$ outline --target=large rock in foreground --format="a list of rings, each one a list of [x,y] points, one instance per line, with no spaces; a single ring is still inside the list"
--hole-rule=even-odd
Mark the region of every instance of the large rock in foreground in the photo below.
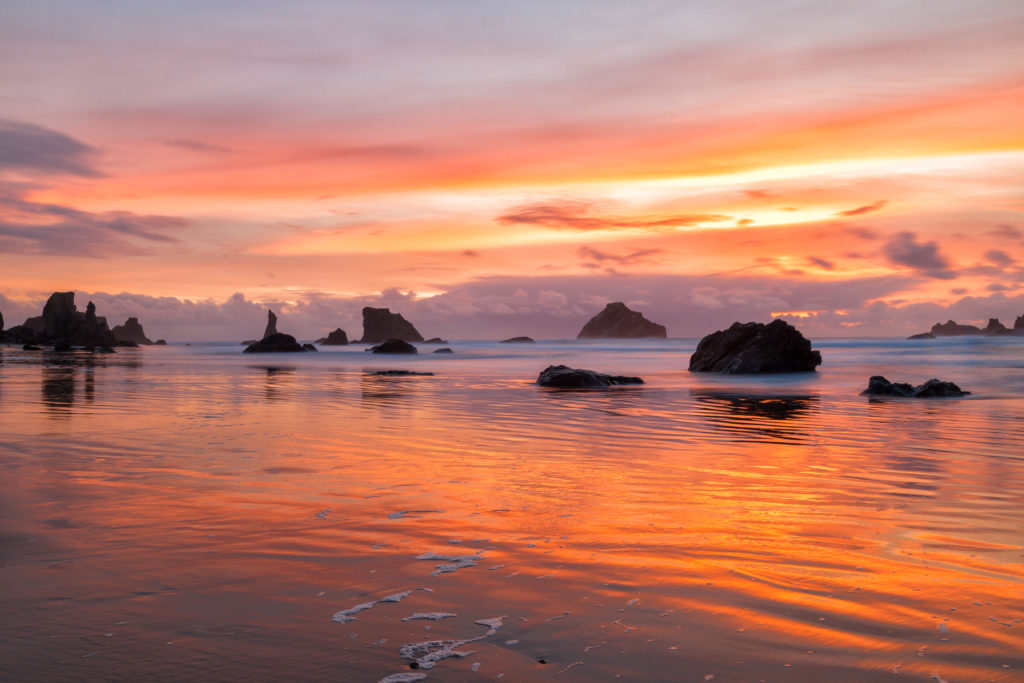
[[[375,354],[417,354],[418,350],[412,345],[403,340],[396,338],[392,338],[379,345],[373,347],[369,350]]]
[[[919,398],[938,397],[955,397],[969,395],[970,392],[961,390],[955,383],[931,379],[921,385],[915,387],[907,383],[892,383],[882,376],[872,376],[869,380],[869,386],[860,394],[870,396],[890,396]]]
[[[154,343],[147,337],[137,317],[129,317],[123,325],[117,325],[111,330],[118,343],[130,342],[139,345],[151,345]]]
[[[374,344],[393,339],[398,339],[408,342],[422,342],[423,338],[416,328],[399,313],[391,313],[388,308],[380,308],[364,307],[362,311],[363,321],[363,335],[360,342]]]
[[[349,341],[346,332],[340,328],[336,328],[335,330],[329,333],[326,337],[316,340],[316,343],[322,345],[348,345]]]
[[[562,388],[605,388],[616,385],[643,384],[643,380],[637,377],[613,376],[584,369],[576,369],[561,365],[549,366],[540,373],[536,383],[540,386]]]
[[[773,373],[790,372],[812,372],[822,363],[820,352],[812,350],[810,341],[792,326],[779,318],[766,325],[762,323],[734,323],[729,329],[711,334],[702,339],[690,359],[689,370],[693,372],[715,372],[729,374]]]
[[[666,327],[648,320],[639,312],[630,310],[623,302],[614,302],[606,305],[605,309],[589,320],[580,331],[577,338],[666,338]]]
[[[243,352],[248,353],[283,352],[305,352],[308,350],[298,343],[294,337],[290,335],[281,333],[274,333],[248,346]]]
[[[27,319],[18,331],[18,336],[24,343],[45,344],[52,344],[56,347],[84,346],[113,347],[117,342],[104,317],[97,317],[94,303],[89,302],[84,313],[77,311],[74,292],[53,292],[44,306],[43,315]]]

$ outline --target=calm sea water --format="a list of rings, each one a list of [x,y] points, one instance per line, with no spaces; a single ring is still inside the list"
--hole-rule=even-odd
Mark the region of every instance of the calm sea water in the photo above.
[[[825,361],[818,373],[769,377],[696,376],[685,371],[695,341],[512,344],[453,343],[454,354],[383,358],[350,346],[297,355],[243,355],[238,345],[152,347],[104,356],[38,354],[2,348],[0,367],[0,680],[110,681],[379,680],[478,681],[876,681],[1024,681],[1024,338],[927,340],[818,340]],[[558,392],[535,386],[538,371],[552,363],[641,376],[646,385],[594,392]],[[873,400],[857,395],[872,374],[919,384],[934,375],[975,392],[965,399]],[[371,371],[390,368],[434,372],[434,376],[374,376]]]

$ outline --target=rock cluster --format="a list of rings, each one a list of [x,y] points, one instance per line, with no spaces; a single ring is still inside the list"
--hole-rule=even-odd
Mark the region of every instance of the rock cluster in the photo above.
[[[120,345],[126,342],[138,345],[152,345],[155,343],[147,338],[142,326],[137,317],[129,317],[123,325],[116,325],[112,330],[113,335]]]
[[[951,320],[944,323],[935,323],[929,332],[912,335],[908,339],[933,339],[938,337],[961,336],[1024,336],[1024,314],[1016,318],[1013,328],[1008,328],[997,318],[990,318],[986,326],[982,328],[972,325],[964,325]]]
[[[870,396],[891,396],[921,398],[936,397],[955,397],[969,395],[970,392],[961,390],[956,384],[935,379],[930,379],[923,384],[915,387],[907,383],[892,383],[882,376],[872,376],[869,380],[869,386],[860,394]]]
[[[631,310],[623,302],[614,302],[606,305],[605,309],[589,320],[583,327],[577,336],[578,339],[593,338],[666,338],[666,328],[659,324],[649,321],[639,312]]]
[[[422,342],[423,338],[416,328],[399,313],[391,313],[388,308],[380,308],[364,307],[362,311],[363,323],[363,335],[360,343],[376,344],[392,339],[398,339],[408,342]]]
[[[27,319],[23,325],[13,327],[6,331],[5,336],[8,341],[29,345],[53,345],[55,349],[68,349],[73,346],[113,348],[117,343],[104,317],[97,317],[94,303],[89,302],[84,313],[77,310],[74,300],[75,296],[74,292],[54,292],[46,302],[42,315]]]
[[[605,388],[616,385],[637,384],[643,384],[643,380],[637,377],[619,376],[614,376],[589,370],[572,368],[562,365],[549,366],[540,373],[536,382],[539,386],[562,388]]]
[[[812,372],[822,362],[820,352],[812,350],[810,342],[796,329],[781,319],[777,319],[768,324],[758,323],[735,323],[727,330],[715,332],[701,339],[689,362],[689,371],[694,372],[714,372],[732,374],[797,372]]]
[[[346,332],[340,328],[337,328],[325,337],[316,340],[316,344],[323,345],[348,345],[349,341]]]

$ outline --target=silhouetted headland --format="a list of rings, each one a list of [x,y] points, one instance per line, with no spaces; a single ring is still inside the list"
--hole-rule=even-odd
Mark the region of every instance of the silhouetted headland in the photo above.
[[[990,318],[985,328],[981,328],[973,325],[960,324],[952,320],[942,323],[935,323],[929,332],[912,335],[907,339],[932,339],[940,337],[967,336],[1024,336],[1024,314],[1016,318],[1013,328],[1008,328],[997,318]]]
[[[631,310],[623,302],[614,302],[606,305],[605,309],[590,319],[583,327],[577,336],[578,339],[593,338],[666,338],[667,334],[664,326],[648,320],[639,312]]]
[[[768,324],[758,323],[735,323],[727,330],[715,332],[702,338],[690,359],[689,368],[690,372],[713,372],[729,374],[776,373],[789,372],[812,372],[822,363],[820,352],[812,349],[810,341],[791,325],[779,318]]]

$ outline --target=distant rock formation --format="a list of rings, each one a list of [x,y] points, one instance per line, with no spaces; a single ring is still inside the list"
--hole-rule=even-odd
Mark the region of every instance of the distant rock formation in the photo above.
[[[615,376],[584,369],[577,369],[562,365],[549,366],[540,373],[536,382],[539,386],[562,388],[605,388],[616,385],[637,384],[643,384],[643,380],[637,377]]]
[[[277,317],[272,310],[268,309],[268,320],[263,337],[265,339],[279,333],[276,326],[277,321]]]
[[[301,348],[305,351],[314,352],[318,352],[318,350],[313,344],[307,343],[302,343]]]
[[[439,337],[434,337],[426,340],[424,343],[431,344],[446,344],[449,342]]]
[[[166,346],[167,344],[166,340],[162,339],[158,339],[154,344],[154,345],[161,346]]]
[[[417,354],[418,352],[415,346],[399,338],[391,338],[378,345],[371,348],[370,351],[375,354]]]
[[[432,353],[439,354],[450,354],[454,353],[452,349],[448,347],[444,347],[437,349]]]
[[[288,352],[304,352],[308,350],[298,343],[293,336],[281,333],[274,333],[250,345],[244,351],[244,353]]]
[[[892,383],[882,376],[872,376],[869,380],[869,386],[860,394],[870,396],[890,396],[920,398],[939,397],[954,397],[968,395],[971,392],[961,390],[955,383],[942,381],[933,378],[921,385],[915,387],[907,383]]]
[[[623,302],[614,302],[606,305],[605,309],[593,317],[585,324],[577,336],[578,339],[593,338],[666,338],[667,334],[664,326],[647,320],[641,313],[630,310]]]
[[[910,336],[909,339],[929,339],[938,337],[961,336],[1024,336],[1024,314],[1016,318],[1013,329],[1008,328],[997,318],[990,318],[985,328],[981,328],[973,325],[962,325],[950,320],[945,323],[937,323],[932,326],[930,333],[924,333]]]
[[[349,341],[346,332],[340,328],[337,328],[325,337],[316,340],[316,344],[323,345],[348,345]]]
[[[502,340],[498,343],[536,343],[533,339],[527,336],[518,336]]]
[[[391,313],[388,308],[380,308],[364,307],[362,311],[363,321],[363,335],[360,343],[374,344],[393,339],[398,339],[408,342],[422,342],[423,338],[413,325],[399,313]]]
[[[725,331],[718,331],[702,338],[690,359],[689,368],[690,372],[711,372],[734,374],[796,372],[813,372],[821,362],[820,352],[812,350],[810,342],[797,330],[782,319],[777,319],[766,325],[762,323],[735,323]]]
[[[7,331],[8,338],[22,344],[53,345],[55,349],[66,349],[72,346],[101,347],[113,347],[117,342],[108,326],[105,318],[96,316],[95,305],[90,300],[84,313],[77,310],[74,300],[75,296],[74,292],[53,292],[44,307],[42,316],[33,317],[26,320],[24,324]],[[11,336],[12,331],[16,339]]]
[[[111,330],[118,343],[131,342],[137,345],[152,345],[154,342],[147,338],[141,325],[136,317],[129,317],[123,325],[117,325]]]
[[[4,342],[6,339],[4,331],[4,323],[3,319],[2,312],[0,312],[0,342]]]

